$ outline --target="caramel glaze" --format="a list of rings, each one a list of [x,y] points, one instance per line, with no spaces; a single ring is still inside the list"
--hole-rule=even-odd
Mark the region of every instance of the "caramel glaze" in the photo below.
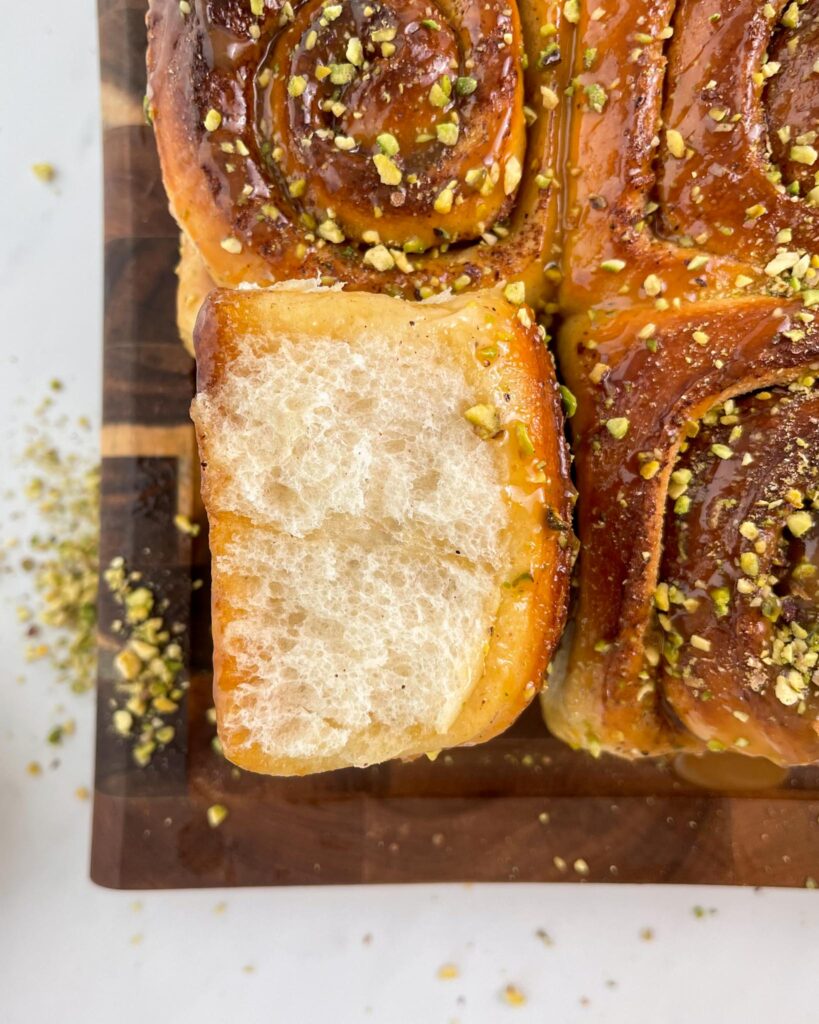
[[[815,541],[795,550],[782,508],[757,506],[782,492],[802,490],[805,512],[818,443],[812,377],[819,368],[819,333],[812,308],[819,276],[816,200],[801,183],[788,195],[789,169],[780,180],[769,162],[766,101],[772,102],[770,118],[803,116],[753,80],[769,49],[778,47],[784,3],[773,3],[773,19],[754,0],[715,0],[711,3],[634,0],[627,4],[583,5],[573,56],[576,85],[563,150],[569,167],[563,192],[564,278],[557,301],[566,315],[558,331],[559,370],[578,402],[571,426],[575,450],[580,541],[575,626],[569,646],[568,670],[544,695],[545,716],[552,730],[575,746],[629,756],[728,747],[791,764],[819,759],[814,698],[782,703],[775,690],[783,656],[769,657],[774,641],[790,620],[814,629],[817,611],[813,593],[792,594],[788,567],[797,559],[817,562]],[[737,593],[741,555],[750,548],[734,520],[753,511],[769,543],[747,593]],[[789,51],[790,75],[807,76],[817,53],[799,43]],[[724,440],[739,425],[743,431],[725,460],[710,452]],[[714,408],[734,398],[728,417],[737,423],[721,425]],[[704,592],[731,593],[725,615]],[[688,502],[676,504],[685,475],[692,472]],[[752,394],[765,387],[777,388],[767,406]],[[594,110],[587,100],[596,82],[604,89]],[[663,607],[667,590],[688,604]],[[708,116],[717,106],[729,111],[721,121]],[[741,466],[745,447],[755,463]],[[807,442],[807,463],[796,438]]]
[[[570,425],[575,447],[580,541],[575,624],[565,677],[553,679],[543,703],[550,728],[573,745],[630,756],[725,746],[790,764],[817,759],[814,700],[801,690],[795,702],[778,681],[793,655],[808,672],[801,648],[781,649],[789,629],[813,630],[816,594],[787,567],[816,560],[816,542],[796,540],[772,493],[802,491],[803,511],[812,516],[810,469],[800,461],[799,437],[816,453],[811,377],[819,370],[819,331],[812,312],[819,290],[819,214],[811,136],[816,124],[816,3],[745,0],[600,0],[599,4],[537,1],[515,6],[469,3],[331,4],[266,1],[254,17],[249,0],[192,0],[186,15],[175,0],[150,0],[149,100],[171,205],[214,278],[226,287],[308,277],[412,297],[520,279],[534,308],[562,314],[557,341],[560,371],[578,406]],[[740,506],[711,522],[709,510],[735,499],[754,513],[767,545],[753,578],[741,566],[748,539],[734,531]],[[388,154],[378,136],[389,133],[400,183],[387,186],[373,156]],[[333,92],[317,72],[330,57],[356,68]],[[752,456],[752,472],[735,453],[718,462],[704,458],[716,443]],[[679,472],[691,471],[688,513],[678,512]],[[453,88],[440,107],[430,100],[446,74]],[[737,444],[714,439],[725,426],[744,428]],[[365,45],[360,68],[346,52],[353,37]],[[764,436],[774,430],[783,459],[771,459]],[[396,29],[387,55],[371,33]],[[758,392],[767,387],[778,397],[762,412]],[[372,249],[388,253],[386,270],[375,269]],[[456,79],[474,78],[476,88],[457,94]],[[222,115],[213,132],[203,126],[210,109]],[[454,181],[451,210],[438,200]],[[521,159],[521,181],[505,169]]]
[[[676,465],[692,473],[682,514],[667,506],[658,602],[667,612],[658,611],[654,637],[657,652],[662,652],[660,675],[664,699],[688,728],[717,748],[730,747],[788,764],[819,760],[819,735],[815,726],[819,712],[819,645],[812,640],[819,625],[819,561],[816,528],[797,538],[787,527],[790,519],[800,531],[800,511],[812,512],[819,495],[819,391],[798,383],[742,397],[724,409],[714,410]],[[727,459],[714,454],[713,445],[723,445],[733,453]],[[743,571],[743,557],[751,557],[753,576]]]
[[[553,289],[558,184],[554,175],[559,119],[555,105],[566,84],[557,46],[563,30],[562,4],[535,0],[519,15],[514,5],[457,0],[397,3],[264,0],[253,16],[249,0],[192,0],[187,14],[176,0],[151,0],[148,21],[149,104],[172,210],[218,284],[228,287],[310,277],[417,299],[441,291],[522,279],[529,302],[542,310]],[[211,110],[222,117],[218,124],[209,131],[204,125]],[[552,23],[548,38],[540,29]],[[540,87],[552,90],[545,101]]]
[[[776,35],[768,54],[769,61],[779,65],[779,70],[766,81],[764,99],[769,129],[768,133],[774,165],[782,171],[784,182],[798,181],[805,193],[814,186],[816,169],[790,159],[790,149],[796,138],[805,133],[816,132],[819,127],[819,76],[812,67],[819,55],[819,0],[810,0],[800,10],[799,26],[795,28],[783,27]]]
[[[764,100],[765,81],[776,81],[782,70],[765,80],[766,53],[771,45],[782,56],[787,55],[787,29],[776,30],[780,15],[789,4],[780,0],[769,5],[725,0],[715,4],[681,0],[674,15],[675,32],[669,52],[667,76],[674,86],[662,109],[665,126],[679,132],[691,154],[683,159],[673,157],[664,143],[658,184],[663,226],[668,233],[691,237],[710,251],[759,260],[774,246],[777,233],[784,228],[791,228],[793,244],[812,248],[819,233],[819,213],[781,186],[790,183],[787,166],[781,169],[784,182],[779,182],[767,154],[768,136]],[[784,64],[785,77],[774,87],[774,119],[791,114],[791,101],[775,100],[792,85],[815,101],[817,94],[809,80],[816,57],[815,36],[808,35]],[[819,110],[814,102],[812,117],[814,124]],[[766,6],[775,13],[769,18]]]

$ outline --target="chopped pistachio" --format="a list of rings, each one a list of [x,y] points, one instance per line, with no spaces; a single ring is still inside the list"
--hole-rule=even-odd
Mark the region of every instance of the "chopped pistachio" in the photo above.
[[[446,106],[450,99],[450,92],[446,91],[443,81],[449,81],[448,77],[433,84],[428,95],[429,101],[434,107],[442,108]]]
[[[677,159],[681,159],[685,156],[686,146],[683,136],[677,129],[667,129],[665,133],[666,144],[671,155]]]
[[[601,261],[600,268],[603,270],[612,273],[620,273],[626,266],[626,261],[616,258]]]
[[[378,135],[376,141],[382,152],[388,156],[395,156],[400,150],[399,144],[395,136],[390,133],[386,132]]]
[[[391,157],[383,153],[373,155],[372,160],[378,172],[380,180],[384,184],[392,186],[399,185],[403,177],[402,172]]]
[[[499,354],[498,346],[494,344],[484,346],[476,351],[476,357],[482,362],[490,364],[496,360]]]
[[[504,169],[503,186],[504,194],[508,196],[512,194],[516,189],[522,177],[522,169],[520,161],[516,156],[512,156],[506,162]]]
[[[774,688],[777,699],[785,706],[792,706],[798,704],[802,696],[805,686],[804,681],[801,677],[798,672],[791,671],[786,674],[781,674],[777,677]]]
[[[524,282],[519,281],[515,282],[511,282],[504,287],[504,295],[509,302],[515,305],[520,305],[525,302],[526,296],[526,290]]]
[[[478,404],[466,410],[464,414],[465,418],[473,427],[478,436],[486,440],[497,434],[500,428],[500,415],[495,406],[490,404]]]
[[[56,171],[52,163],[45,162],[40,162],[32,165],[31,169],[34,174],[41,182],[48,183],[52,182],[56,176]]]
[[[710,595],[713,602],[717,617],[724,617],[729,613],[731,593],[729,587],[719,587],[711,590]]]
[[[515,985],[510,983],[505,986],[503,990],[503,998],[507,1005],[512,1006],[522,1006],[526,1004],[526,995]],[[564,861],[562,870],[565,870],[565,863]],[[555,858],[555,861],[562,860],[561,858]]]
[[[394,27],[386,27],[377,29],[371,32],[370,35],[371,40],[375,43],[392,42],[395,38],[398,30]]]
[[[455,85],[456,94],[460,96],[467,96],[472,94],[476,91],[478,83],[475,77],[465,76],[456,78]]]
[[[727,445],[720,443],[715,443],[710,446],[711,453],[723,460],[731,459],[734,454],[733,450]]]
[[[564,385],[559,385],[559,390],[561,394],[563,402],[565,416],[569,418],[573,417],[577,410],[578,403],[576,398],[569,388]]]
[[[607,431],[616,439],[621,439],[625,437],[628,432],[630,424],[629,419],[625,417],[615,417],[607,420],[605,424]]]
[[[128,736],[131,732],[133,722],[133,718],[129,711],[122,709],[117,709],[112,716],[112,722],[115,732],[122,736]]]
[[[767,214],[767,208],[763,205],[758,203],[748,207],[745,211],[745,215],[748,220],[755,220]]]
[[[789,531],[795,538],[800,538],[813,528],[813,519],[809,512],[805,511],[799,511],[787,516],[786,523]]]
[[[436,126],[436,134],[438,141],[445,145],[452,146],[456,145],[459,137],[459,126],[450,122],[446,122]]]
[[[457,293],[462,292],[472,284],[472,278],[467,274],[462,274],[455,279],[452,283],[452,290]]]
[[[366,251],[363,257],[363,263],[371,266],[378,271],[383,272],[393,269],[395,263],[394,258],[388,249],[383,245],[376,245]]]
[[[587,98],[589,108],[598,113],[602,113],[608,100],[608,95],[605,89],[599,83],[593,83],[584,86],[584,92]]]
[[[798,27],[799,23],[799,8],[798,3],[794,0],[785,10],[781,18],[781,23],[784,27],[794,29]]]
[[[452,185],[447,185],[438,195],[435,200],[433,205],[435,212],[442,214],[446,214],[451,211],[454,201],[454,189]]]
[[[287,88],[288,95],[294,98],[300,97],[305,91],[307,85],[307,81],[303,76],[295,75],[290,77]]]
[[[781,251],[768,262],[764,269],[767,276],[776,277],[782,273],[793,268],[799,260],[799,254],[792,251]]]
[[[356,75],[356,68],[354,64],[350,63],[330,64],[330,80],[333,85],[345,85],[351,83],[354,79]]]
[[[319,224],[317,231],[320,237],[332,243],[339,244],[345,242],[345,236],[343,231],[335,221],[328,219]]]
[[[543,106],[548,110],[554,110],[558,105],[560,101],[558,95],[554,90],[547,86],[541,86],[540,90]]]
[[[756,553],[752,552],[743,552],[740,556],[740,567],[743,573],[751,577],[756,577],[759,573],[759,562]]]
[[[819,152],[813,145],[795,145],[790,147],[789,156],[792,161],[809,166],[814,164],[819,158]]]
[[[654,298],[661,294],[664,288],[663,282],[656,274],[648,274],[643,283],[643,287],[647,296]]]
[[[530,456],[534,454],[535,450],[534,446],[530,438],[527,427],[524,423],[520,422],[515,424],[515,434],[519,449],[522,455],[526,456]]]
[[[538,59],[538,67],[544,69],[560,62],[561,58],[561,54],[559,44],[553,41],[548,44],[544,49],[540,51]]]
[[[230,236],[221,240],[220,245],[225,251],[231,254],[237,255],[241,253],[243,249],[241,241],[234,236]]]
[[[139,674],[142,668],[143,663],[137,653],[129,649],[124,649],[118,653],[114,660],[114,666],[120,676],[124,679],[129,681],[135,679]]]
[[[347,44],[345,55],[348,61],[356,67],[361,67],[364,61],[363,47],[361,41],[358,37],[351,37]]]
[[[228,810],[224,805],[218,804],[213,804],[207,808],[207,820],[210,827],[215,828],[219,827],[224,821],[228,815]]]
[[[222,116],[220,112],[212,108],[208,110],[203,122],[205,129],[209,132],[216,131],[220,126],[222,122]]]
[[[711,648],[711,641],[697,634],[692,634],[691,639],[690,637],[691,646],[698,650],[705,652],[710,652]]]
[[[746,520],[741,523],[739,529],[740,535],[749,540],[755,540],[759,535],[759,531],[757,527],[753,522]]]

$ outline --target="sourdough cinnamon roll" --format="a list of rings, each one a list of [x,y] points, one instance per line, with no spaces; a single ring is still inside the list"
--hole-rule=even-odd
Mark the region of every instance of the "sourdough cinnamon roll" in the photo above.
[[[149,102],[171,207],[214,281],[222,286],[265,285],[298,277],[416,298],[511,280],[524,282],[528,301],[539,306],[546,300],[555,258],[557,107],[563,87],[560,45],[562,7],[535,0],[519,11],[513,3],[454,3],[305,0],[151,0],[149,16]]]
[[[815,3],[765,4],[735,0],[705,4],[664,1],[583,7],[577,28],[566,200],[565,278],[558,298],[566,314],[558,339],[561,371],[578,404],[572,423],[579,495],[580,556],[576,616],[567,674],[543,698],[550,728],[576,746],[634,756],[680,749],[731,748],[787,764],[819,760],[819,609],[816,602],[817,513],[819,327],[815,319],[819,280],[815,131],[816,105],[804,104],[775,84],[778,74],[815,96]]]

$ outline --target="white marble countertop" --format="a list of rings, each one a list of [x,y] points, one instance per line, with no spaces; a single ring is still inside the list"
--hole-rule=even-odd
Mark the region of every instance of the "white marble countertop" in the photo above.
[[[88,881],[89,804],[75,797],[76,787],[92,785],[92,696],[75,697],[55,684],[45,666],[24,664],[20,625],[13,614],[22,583],[16,574],[0,574],[0,638],[3,709],[0,736],[0,953],[3,982],[0,1017],[3,1024],[130,1022],[239,1020],[294,1023],[375,1021],[380,1023],[591,1022],[787,1021],[796,1024],[819,1021],[819,892],[604,886],[445,886],[223,891],[129,894],[99,890]],[[101,213],[95,10],[91,0],[47,1],[35,9],[16,3],[3,12],[8,45],[0,69],[0,139],[5,197],[0,214],[0,306],[3,317],[0,366],[0,479],[5,492],[23,480],[16,458],[51,377],[65,381],[61,410],[98,419],[100,381]],[[56,750],[44,742],[59,703],[77,723],[77,733]],[[59,174],[52,186],[38,181],[29,169],[36,160],[53,162]],[[0,521],[0,538],[26,532],[26,524],[12,519],[7,498]],[[500,997],[508,982],[520,987],[527,1002],[512,1008]],[[444,981],[437,973],[445,963],[457,966],[457,977]],[[45,767],[35,778],[25,768],[34,759]],[[535,934],[541,928],[552,938],[551,946]],[[695,917],[697,904],[716,912]]]

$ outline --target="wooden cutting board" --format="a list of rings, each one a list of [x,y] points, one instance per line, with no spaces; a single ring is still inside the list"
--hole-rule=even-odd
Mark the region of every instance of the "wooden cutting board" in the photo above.
[[[134,763],[130,741],[117,735],[112,726],[113,658],[118,646],[110,624],[121,613],[101,586],[99,689],[91,876],[98,884],[118,888],[448,881],[607,881],[803,886],[819,876],[819,769],[784,773],[725,754],[701,762],[627,762],[573,752],[547,734],[536,706],[510,731],[489,744],[416,761],[286,780],[251,775],[230,767],[211,747],[214,727],[209,721],[211,669],[207,537],[181,534],[172,523],[178,511],[204,523],[198,492],[198,461],[188,409],[194,386],[193,365],[177,338],[174,309],[178,234],[167,210],[151,129],[143,119],[145,27],[145,0],[99,0],[105,179],[105,290],[101,565],[119,555],[169,602],[168,616],[183,624],[189,691],[175,722],[175,741],[143,768]],[[207,825],[207,807],[224,804],[229,815],[217,829]]]

